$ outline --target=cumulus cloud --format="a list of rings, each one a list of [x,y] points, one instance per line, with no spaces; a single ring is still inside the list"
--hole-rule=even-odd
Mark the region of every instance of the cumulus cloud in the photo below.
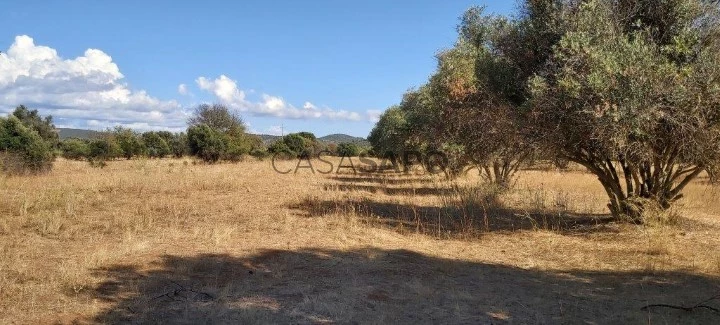
[[[370,121],[374,123],[378,122],[383,112],[382,110],[368,110],[367,112],[367,116]]]
[[[187,85],[183,84],[179,84],[177,90],[180,95],[181,95],[185,96],[190,95],[188,88],[187,90]]]
[[[287,134],[288,132],[282,126],[276,125],[272,125],[274,126],[270,126],[269,128],[265,130],[264,134],[274,135],[278,136]]]
[[[0,55],[0,112],[8,112],[20,104],[39,109],[44,114],[51,114],[59,125],[97,128],[116,125],[135,126],[139,129],[163,129],[178,130],[184,128],[187,114],[176,101],[163,101],[149,95],[144,91],[131,90],[124,81],[124,77],[110,56],[98,49],[87,49],[82,56],[71,59],[64,59],[51,47],[36,45],[31,37],[23,35],[16,37],[9,49]]]
[[[296,107],[289,103],[280,97],[264,94],[260,95],[260,100],[252,101],[247,98],[245,92],[239,88],[236,81],[224,75],[222,75],[214,80],[203,77],[196,78],[196,83],[200,89],[213,94],[220,102],[240,111],[245,112],[257,116],[268,116],[293,119],[321,119],[355,121],[364,121],[368,120],[367,116],[361,115],[360,113],[343,110],[336,110],[329,108],[320,108],[310,102],[305,102],[301,108]]]

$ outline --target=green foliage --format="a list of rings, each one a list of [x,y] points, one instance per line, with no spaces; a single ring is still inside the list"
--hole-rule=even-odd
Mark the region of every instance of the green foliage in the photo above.
[[[299,133],[287,134],[283,139],[284,144],[288,147],[290,151],[295,153],[298,155],[308,155],[312,154],[313,144],[312,140],[302,136]]]
[[[41,117],[37,110],[30,110],[26,107],[21,105],[16,108],[12,114],[21,121],[23,125],[32,130],[35,130],[42,139],[47,142],[53,147],[57,147],[59,143],[59,136],[52,121],[52,116]]]
[[[253,147],[253,146],[249,137],[243,134],[237,135],[226,135],[224,140],[227,145],[226,151],[223,156],[223,159],[235,162],[242,160],[242,156],[249,154]]]
[[[113,131],[113,135],[123,155],[126,159],[130,159],[136,156],[142,155],[146,149],[142,139],[140,135],[136,132],[128,128],[117,126]]]
[[[89,150],[88,159],[91,163],[91,164],[96,161],[105,161],[110,160],[121,157],[123,154],[123,152],[116,140],[111,134],[106,134],[99,138],[90,140],[88,147]]]
[[[162,158],[170,154],[171,150],[165,138],[172,138],[172,134],[166,134],[164,138],[159,132],[150,131],[142,134],[142,138],[147,156],[151,158]]]
[[[353,143],[340,143],[337,147],[337,154],[338,156],[347,157],[355,157],[360,155],[361,151],[360,147]]]
[[[230,111],[230,109],[223,105],[219,104],[207,105],[209,104],[202,104],[195,108],[195,111],[193,115],[188,121],[189,127],[198,126],[204,124],[213,129],[221,133],[228,133],[232,132],[239,133],[245,133],[246,128],[242,119],[239,115]]]
[[[384,155],[388,152],[392,152],[396,154],[400,154],[406,149],[407,131],[408,127],[406,119],[406,115],[399,106],[393,106],[385,111],[381,116],[369,135],[368,139],[372,146],[374,151],[380,155]]]
[[[168,144],[170,146],[170,150],[172,154],[175,158],[181,158],[189,153],[188,141],[186,133],[179,133],[173,135]]]
[[[282,155],[290,157],[293,157],[298,155],[298,153],[292,150],[291,149],[283,140],[279,140],[274,142],[268,147],[268,152],[272,154],[278,155]]]
[[[610,199],[609,209],[615,217],[627,217],[635,221],[642,221],[644,214],[658,206],[665,210],[682,197],[682,189],[706,168],[720,162],[720,148],[717,141],[720,136],[720,115],[717,110],[720,105],[720,43],[719,10],[691,0],[653,2],[633,1],[616,6],[602,1],[588,1],[579,5],[572,15],[567,16],[567,29],[552,52],[546,70],[530,81],[534,121],[538,135],[562,157],[585,166],[599,178]]]
[[[90,154],[90,150],[88,142],[84,140],[76,138],[70,138],[61,142],[60,148],[62,153],[62,157],[66,159],[77,160],[82,160],[87,158]]]
[[[309,132],[299,132],[296,134],[308,140],[313,143],[317,142],[317,138],[316,137],[313,133]]]
[[[190,119],[187,140],[190,153],[208,162],[216,162],[220,160],[239,161],[246,155],[263,148],[262,141],[259,137],[245,133],[246,128],[240,116],[232,112],[226,107],[222,105],[201,105],[196,108],[194,116]],[[180,148],[180,139],[176,139],[177,143]]]
[[[258,160],[262,160],[269,157],[271,155],[269,151],[266,148],[262,147],[258,147],[251,150],[250,155],[258,159]]]
[[[227,146],[225,138],[225,135],[205,124],[199,124],[201,125],[191,126],[188,130],[188,144],[191,154],[196,156],[206,162],[214,163],[220,160],[226,152]]]
[[[38,172],[44,172],[50,170],[55,157],[52,144],[41,137],[37,131],[27,126],[13,114],[6,118],[0,118],[0,168],[4,171],[13,173]]]

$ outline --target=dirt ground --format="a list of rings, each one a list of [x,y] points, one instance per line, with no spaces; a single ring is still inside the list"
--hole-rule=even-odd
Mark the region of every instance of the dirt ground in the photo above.
[[[720,277],[720,193],[703,178],[691,185],[676,212],[678,219],[675,223],[644,226],[611,222],[606,214],[604,191],[592,176],[579,170],[567,172],[534,170],[523,171],[514,189],[486,205],[465,204],[479,178],[472,174],[454,183],[429,175],[353,174],[348,170],[324,175],[304,168],[295,173],[278,174],[268,161],[248,161],[235,164],[203,165],[187,160],[118,160],[99,170],[81,162],[59,160],[51,174],[20,177],[0,176],[0,324],[75,323],[276,323],[309,324],[338,323],[532,324],[579,323],[709,324],[720,322]],[[293,167],[296,162],[284,162],[281,167]]]

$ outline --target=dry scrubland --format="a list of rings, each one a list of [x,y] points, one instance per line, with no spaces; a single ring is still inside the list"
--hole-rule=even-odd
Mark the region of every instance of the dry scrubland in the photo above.
[[[691,306],[720,293],[720,204],[717,191],[702,178],[692,184],[676,213],[680,217],[674,224],[646,226],[609,223],[605,214],[606,195],[594,177],[583,172],[523,171],[515,190],[494,200],[467,188],[478,181],[472,176],[452,184],[435,177],[412,175],[313,175],[306,169],[293,176],[274,173],[269,161],[199,166],[183,160],[140,160],[111,162],[105,169],[89,168],[85,162],[60,161],[48,176],[0,177],[0,323],[141,323],[156,322],[205,323],[211,322],[358,323],[418,322],[423,323],[578,323],[582,322],[703,323],[720,322],[720,316],[703,307],[692,312],[661,308],[641,309],[644,305],[662,303]],[[708,306],[720,307],[720,300],[706,302]]]

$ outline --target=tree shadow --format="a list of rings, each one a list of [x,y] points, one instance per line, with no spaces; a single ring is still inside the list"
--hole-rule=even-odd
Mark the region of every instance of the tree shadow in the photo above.
[[[417,178],[401,177],[397,178],[385,176],[374,174],[368,174],[368,177],[356,176],[334,176],[329,178],[329,179],[340,182],[355,183],[371,183],[393,185],[401,185],[415,183],[432,183],[438,181],[430,177],[421,178]]]
[[[371,185],[349,184],[328,184],[324,186],[324,190],[329,191],[361,191],[375,194],[378,193],[383,193],[387,195],[400,195],[405,196],[409,195],[430,196],[446,195],[452,193],[452,189],[440,187],[428,187],[422,186],[414,187],[392,187],[381,185]]]
[[[708,309],[696,309],[691,312],[659,307],[643,309],[647,304],[666,304],[690,306],[720,292],[720,279],[684,273],[602,272],[575,271],[561,272],[544,271],[429,256],[406,250],[385,250],[373,247],[348,251],[310,249],[297,251],[265,250],[247,258],[227,255],[166,256],[149,267],[118,265],[97,270],[97,275],[105,280],[89,296],[109,304],[91,322],[136,324],[169,323],[179,324],[236,323],[318,324],[327,323],[435,323],[439,324],[456,323],[645,323],[664,324],[687,323],[712,323],[720,321],[720,316]],[[705,305],[718,307],[719,301],[707,301]]]
[[[568,234],[584,234],[596,232],[618,232],[617,228],[611,226],[614,220],[609,214],[577,214],[565,212],[527,211],[504,207],[496,203],[491,203],[486,206],[447,207],[429,206],[391,202],[378,202],[367,199],[324,200],[317,198],[308,198],[289,207],[307,217],[323,217],[335,214],[345,214],[352,213],[371,225],[378,225],[393,228],[411,229],[429,235],[447,237],[463,237],[477,233],[488,232],[510,232],[526,230],[548,230]]]

